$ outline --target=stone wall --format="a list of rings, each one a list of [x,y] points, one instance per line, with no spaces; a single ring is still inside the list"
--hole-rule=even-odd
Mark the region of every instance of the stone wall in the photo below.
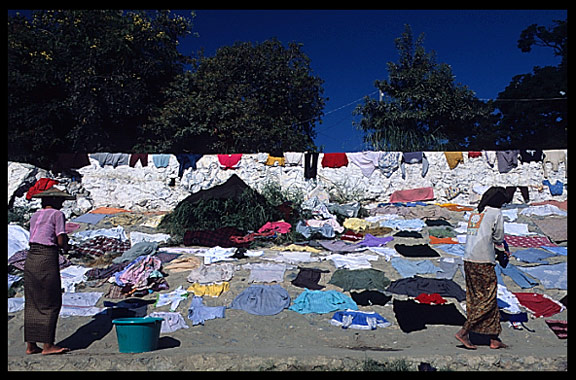
[[[481,157],[471,158],[464,152],[464,160],[453,169],[449,168],[444,152],[424,152],[430,164],[427,174],[422,178],[422,164],[406,165],[406,176],[404,180],[399,168],[388,179],[378,168],[368,177],[364,176],[359,167],[352,163],[340,168],[323,168],[321,164],[323,153],[319,154],[317,179],[305,180],[303,166],[269,166],[264,164],[268,154],[244,154],[237,169],[222,169],[216,155],[205,155],[198,161],[196,170],[186,169],[180,179],[178,175],[179,164],[174,155],[170,155],[170,162],[167,168],[156,168],[150,154],[148,165],[143,168],[139,161],[134,168],[127,165],[115,167],[109,166],[101,167],[96,159],[90,158],[91,164],[77,170],[81,175],[81,183],[73,183],[70,178],[60,178],[70,191],[76,192],[78,212],[87,211],[91,208],[101,206],[120,207],[136,211],[155,210],[170,211],[183,199],[190,194],[225,182],[232,174],[236,174],[254,189],[260,190],[268,183],[278,184],[284,192],[302,192],[306,197],[311,194],[328,195],[332,201],[343,203],[352,201],[371,202],[387,202],[394,191],[426,187],[433,187],[436,201],[463,204],[472,204],[478,201],[480,195],[474,191],[474,186],[528,186],[530,202],[554,199],[561,201],[567,199],[567,182],[566,165],[561,163],[557,171],[553,171],[551,164],[547,163],[549,181],[554,184],[557,180],[564,183],[563,195],[552,196],[548,187],[541,184],[545,180],[542,162],[520,163],[507,173],[499,173],[496,162],[491,166],[487,159],[495,152],[485,152]],[[22,190],[26,189],[41,177],[54,177],[49,172],[29,165],[9,162],[8,200],[9,204],[19,197],[23,197]],[[459,190],[457,197],[449,197],[447,191],[451,187]],[[516,191],[515,202],[522,203],[520,192]]]

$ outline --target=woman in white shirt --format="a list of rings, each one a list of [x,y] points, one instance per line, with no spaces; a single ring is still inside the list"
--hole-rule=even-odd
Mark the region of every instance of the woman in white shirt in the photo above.
[[[496,260],[495,245],[501,245],[504,241],[504,225],[501,209],[502,205],[510,201],[505,189],[501,187],[492,187],[484,193],[478,206],[478,212],[472,213],[468,222],[466,248],[464,258],[464,266],[466,281],[466,306],[467,320],[461,330],[454,336],[469,349],[476,349],[469,339],[469,332],[473,332],[490,336],[490,348],[495,349],[508,347],[498,339],[501,332],[500,317],[497,301],[497,279],[495,271]]]

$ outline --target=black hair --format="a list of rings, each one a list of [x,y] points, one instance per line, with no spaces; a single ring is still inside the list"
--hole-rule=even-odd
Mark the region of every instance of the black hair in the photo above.
[[[506,191],[503,187],[496,186],[490,188],[483,194],[478,207],[478,212],[483,212],[484,208],[488,206],[496,208],[500,208],[506,203],[510,202],[510,197]]]

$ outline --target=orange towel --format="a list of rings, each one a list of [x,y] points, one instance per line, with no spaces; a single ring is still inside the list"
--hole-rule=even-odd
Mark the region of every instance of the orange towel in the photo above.
[[[430,240],[430,244],[457,244],[459,243],[457,239],[455,238],[447,237],[443,238],[439,238],[431,235],[429,236]]]
[[[125,212],[130,212],[129,210],[121,209],[122,208],[104,207],[100,207],[90,211],[90,213],[101,214],[115,214]]]

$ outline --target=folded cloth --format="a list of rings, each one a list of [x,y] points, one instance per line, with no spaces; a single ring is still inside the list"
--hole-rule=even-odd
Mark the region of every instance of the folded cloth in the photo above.
[[[347,166],[349,161],[348,160],[346,153],[324,153],[323,156],[321,163],[322,167],[338,168],[340,167]]]
[[[393,203],[396,202],[407,202],[418,201],[431,200],[435,198],[433,188],[431,187],[425,187],[423,188],[412,189],[406,190],[399,190],[395,191],[391,194],[389,202]]]

